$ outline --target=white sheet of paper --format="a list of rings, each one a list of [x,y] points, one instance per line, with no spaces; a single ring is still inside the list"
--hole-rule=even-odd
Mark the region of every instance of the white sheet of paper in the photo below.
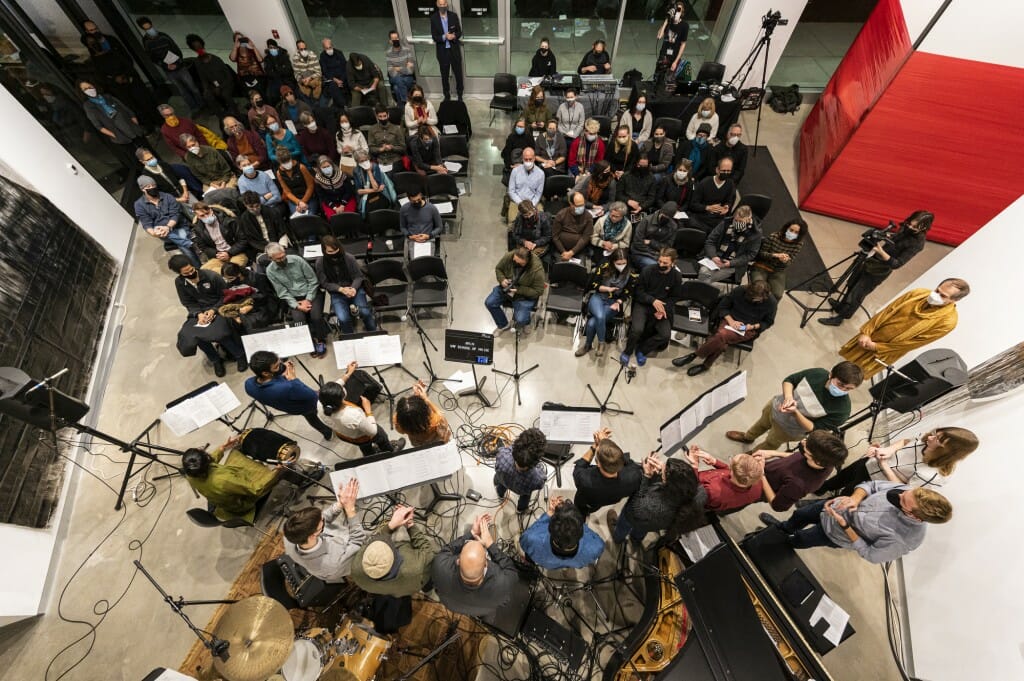
[[[442,215],[449,214],[454,211],[454,204],[450,201],[445,201],[434,204],[435,206]]]
[[[714,263],[710,258],[705,257],[697,262],[703,266],[712,271],[719,270],[719,266]]]
[[[167,410],[161,415],[160,419],[175,435],[180,437],[197,429],[230,412],[240,406],[240,402],[227,384],[220,383],[215,387],[180,403]]]
[[[689,307],[688,310],[688,320],[696,322],[700,322],[702,317],[700,308],[694,307]]]
[[[458,129],[456,125],[443,125],[442,130],[443,134],[448,134],[452,135],[454,134],[458,134]]]
[[[167,65],[171,65],[177,63],[180,59],[174,52],[168,51],[162,61]]]
[[[433,255],[433,244],[430,240],[426,242],[412,242],[410,257],[412,259],[429,256]]]
[[[353,477],[359,482],[358,498],[362,499],[417,485],[449,476],[461,469],[462,465],[456,442],[452,441],[444,444],[361,465],[331,473],[331,483],[335,489],[346,484]]]
[[[303,254],[303,258],[318,258],[323,256],[322,245],[318,244],[313,245],[308,245],[304,247]]]
[[[309,215],[308,209],[306,212],[301,212],[297,211],[293,213],[290,217],[290,219],[293,219],[306,216]]]
[[[457,183],[458,190],[459,192],[459,196],[464,196],[467,192],[466,187],[464,183]]]
[[[380,164],[379,167],[380,168],[382,172],[387,173],[392,171],[393,165],[391,164]]]
[[[810,617],[810,622],[812,626],[824,618],[829,627],[822,635],[835,646],[839,645],[844,631],[849,621],[849,615],[839,606],[826,595],[822,595],[821,599]]]
[[[476,385],[472,371],[468,370],[459,370],[452,374],[449,378],[442,381],[445,388],[456,395],[461,395],[476,390]]]
[[[283,358],[313,352],[314,346],[308,327],[304,325],[298,325],[242,336],[242,343],[249,359],[255,351],[264,350],[273,352]]]
[[[682,535],[679,540],[680,543],[692,561],[696,562],[704,557],[716,546],[722,543],[712,525],[707,525],[691,532]]]
[[[548,441],[557,442],[590,443],[593,439],[593,433],[601,428],[601,411],[580,411],[546,410],[542,409],[540,415],[539,429],[547,435]]]
[[[333,342],[337,369],[345,369],[350,362],[355,361],[362,367],[368,367],[398,364],[402,363],[402,349],[400,335],[379,335],[347,340],[341,340]]]
[[[673,216],[675,220],[686,219],[688,218],[688,214],[684,211],[677,211]]]
[[[445,161],[444,164],[445,168],[451,173],[456,173],[460,171],[463,167],[461,163],[450,161]]]
[[[400,197],[398,201],[401,206],[403,206],[408,203],[409,203],[410,200],[406,197]]]
[[[286,127],[293,135],[297,134],[297,129],[294,122],[287,118],[284,122]]]
[[[719,385],[690,404],[671,421],[665,424],[660,431],[662,450],[666,455],[671,454],[675,448],[688,443],[695,433],[718,411],[746,397],[746,372],[740,372],[734,378]]]
[[[543,77],[530,77],[529,79],[530,85],[536,87],[534,86],[540,85],[543,80]]]

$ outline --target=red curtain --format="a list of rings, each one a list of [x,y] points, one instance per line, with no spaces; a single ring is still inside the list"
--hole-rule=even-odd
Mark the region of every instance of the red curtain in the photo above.
[[[928,239],[957,246],[1024,193],[1024,176],[1019,167],[1024,151],[1024,69],[916,52],[909,60],[808,197],[801,203],[801,208],[868,225],[882,226],[890,219],[898,221],[916,209],[930,210],[936,217]]]
[[[800,140],[799,195],[801,204],[822,178],[860,124],[863,117],[883,92],[911,52],[912,47],[899,0],[880,0],[856,38],[803,125]]]

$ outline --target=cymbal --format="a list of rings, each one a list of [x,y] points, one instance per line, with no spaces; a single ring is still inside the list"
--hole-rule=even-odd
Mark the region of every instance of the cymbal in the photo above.
[[[229,658],[226,662],[217,657],[213,659],[215,669],[228,681],[262,681],[281,668],[291,651],[294,643],[294,628],[289,613],[278,601],[262,595],[255,595],[229,605],[217,625],[213,635],[229,643]]]

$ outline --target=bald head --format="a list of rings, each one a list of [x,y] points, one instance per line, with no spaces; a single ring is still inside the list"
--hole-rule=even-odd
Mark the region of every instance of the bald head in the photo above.
[[[471,540],[465,543],[460,553],[458,563],[461,581],[468,586],[478,586],[483,580],[485,574],[487,562],[487,552],[481,541]]]

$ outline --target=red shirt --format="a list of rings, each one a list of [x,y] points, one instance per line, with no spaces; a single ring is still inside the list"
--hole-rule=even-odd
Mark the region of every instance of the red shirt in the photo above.
[[[715,470],[710,470],[698,472],[698,481],[705,488],[708,498],[705,507],[709,511],[720,512],[737,509],[761,500],[762,496],[762,484],[760,480],[748,488],[738,486],[732,481],[730,467],[722,461],[715,461]]]

